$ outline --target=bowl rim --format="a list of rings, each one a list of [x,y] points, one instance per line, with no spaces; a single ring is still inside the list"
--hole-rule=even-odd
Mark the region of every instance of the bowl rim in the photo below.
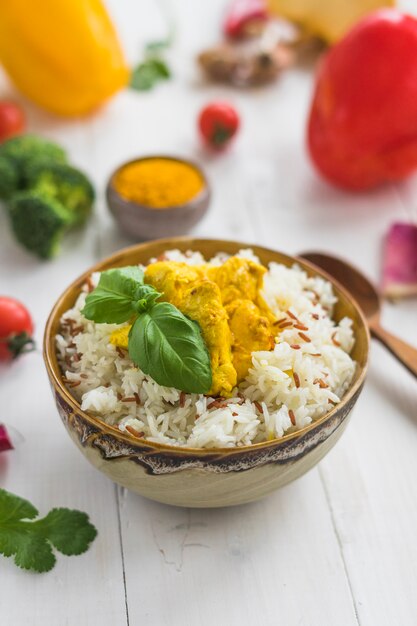
[[[126,207],[132,206],[137,207],[154,215],[166,215],[184,208],[193,208],[202,201],[211,196],[211,187],[207,176],[201,165],[197,161],[179,155],[155,153],[136,157],[125,161],[115,168],[109,176],[106,185],[106,196],[108,204],[110,205],[109,193],[115,194],[118,200]],[[200,191],[194,196],[187,201],[180,204],[172,205],[161,208],[155,208],[145,204],[124,197],[116,188],[114,184],[114,179],[118,172],[130,165],[142,161],[153,160],[156,159],[164,159],[184,163],[194,168],[200,175],[203,181],[203,185]]]
[[[319,267],[300,257],[294,256],[256,244],[225,239],[185,237],[169,237],[140,243],[120,249],[96,263],[72,282],[61,294],[55,303],[47,319],[43,340],[43,356],[49,378],[54,387],[77,414],[94,427],[132,446],[146,446],[157,451],[192,456],[232,455],[237,453],[263,450],[292,441],[320,427],[334,415],[345,407],[361,388],[365,380],[369,363],[370,335],[368,326],[363,313],[353,296],[335,279]],[[238,245],[244,248],[258,248],[268,253],[279,254],[283,257],[308,269],[314,274],[322,277],[333,284],[353,306],[364,330],[365,345],[364,362],[358,377],[345,393],[340,402],[322,416],[304,427],[282,437],[243,446],[207,448],[198,448],[160,443],[141,438],[137,438],[82,410],[80,404],[71,394],[63,382],[55,347],[55,336],[52,331],[61,303],[68,293],[79,288],[93,272],[100,271],[100,267],[107,266],[142,247],[148,247],[156,243],[172,247],[179,243],[184,244],[189,243],[190,248],[198,250],[197,245],[209,243]]]

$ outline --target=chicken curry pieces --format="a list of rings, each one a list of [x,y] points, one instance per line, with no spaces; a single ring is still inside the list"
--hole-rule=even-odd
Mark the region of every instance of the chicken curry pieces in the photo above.
[[[275,333],[272,325],[276,319],[260,295],[266,270],[263,266],[245,258],[232,256],[219,266],[209,265],[192,266],[182,262],[160,261],[148,265],[145,270],[145,281],[163,294],[163,298],[175,306],[185,315],[199,324],[210,355],[212,374],[212,388],[209,395],[230,396],[234,387],[245,378],[251,364],[251,352],[256,351],[273,349]],[[110,340],[114,345],[127,349],[130,325],[113,332]]]

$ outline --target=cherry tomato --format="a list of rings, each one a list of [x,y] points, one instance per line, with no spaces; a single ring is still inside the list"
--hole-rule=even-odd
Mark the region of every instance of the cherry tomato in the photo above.
[[[26,126],[26,120],[24,112],[20,106],[12,101],[4,100],[0,100],[0,141],[4,141],[24,131]]]
[[[27,309],[18,301],[12,298],[4,296],[0,296],[0,361],[6,361],[15,358],[21,354],[34,348],[34,342],[32,338],[33,330],[34,329],[32,319]]]
[[[240,125],[239,115],[235,109],[229,104],[225,102],[215,102],[209,104],[201,111],[198,122],[199,128],[203,139],[206,144],[213,149],[218,150],[223,150],[230,142],[236,133]]]

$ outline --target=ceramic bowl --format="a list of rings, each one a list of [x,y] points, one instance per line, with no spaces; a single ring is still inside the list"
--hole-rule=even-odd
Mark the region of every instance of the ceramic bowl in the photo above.
[[[258,499],[297,478],[316,465],[334,445],[345,429],[353,407],[361,391],[365,379],[369,346],[369,336],[365,320],[357,305],[347,292],[326,273],[309,263],[266,248],[230,241],[180,238],[161,240],[133,246],[119,251],[91,268],[66,289],[53,308],[47,323],[44,340],[44,359],[58,411],[67,430],[77,447],[92,464],[116,483],[151,499],[175,505],[195,507],[214,507],[236,505]],[[233,254],[243,247],[251,247],[264,265],[274,261],[290,266],[296,261],[311,275],[319,275],[332,282],[338,299],[334,315],[337,320],[345,316],[352,318],[356,340],[352,355],[357,363],[356,372],[351,386],[340,403],[321,418],[301,430],[278,439],[238,448],[208,449],[183,448],[149,442],[125,434],[83,411],[64,385],[56,354],[54,337],[58,329],[61,315],[74,304],[81,287],[91,272],[104,270],[114,267],[146,263],[152,257],[157,257],[167,249],[199,250],[208,258],[220,251]]]
[[[194,162],[180,158],[162,155],[153,155],[134,159],[123,164],[113,172],[109,179],[106,189],[106,197],[109,208],[120,228],[129,237],[140,241],[165,237],[180,236],[185,234],[203,218],[209,206],[211,195],[210,185],[202,169]],[[204,182],[202,190],[194,197],[186,203],[162,209],[157,209],[126,199],[115,189],[114,180],[117,173],[131,163],[135,163],[141,160],[148,160],[154,158],[162,158],[181,162],[192,166],[199,172]]]

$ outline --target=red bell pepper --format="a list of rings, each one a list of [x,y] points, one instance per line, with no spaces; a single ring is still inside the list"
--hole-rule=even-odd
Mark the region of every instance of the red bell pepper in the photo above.
[[[308,146],[313,161],[320,172],[332,183],[353,190],[361,190],[377,186],[383,182],[403,179],[417,168],[417,19],[393,9],[385,9],[371,14],[359,23],[337,44],[325,56],[319,70],[308,125]]]

